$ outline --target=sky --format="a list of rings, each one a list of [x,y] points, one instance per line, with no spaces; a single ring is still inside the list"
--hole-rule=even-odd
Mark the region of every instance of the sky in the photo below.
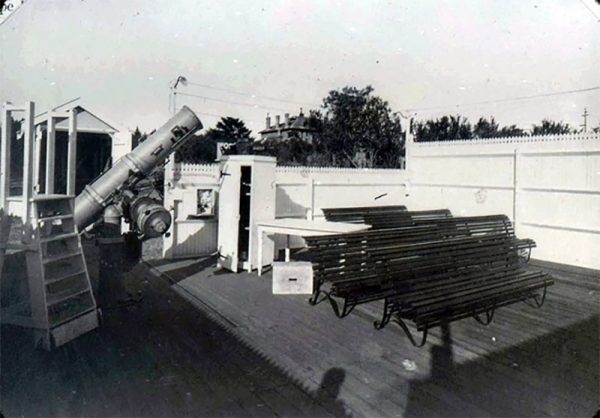
[[[460,113],[473,121],[482,116],[494,116],[501,125],[515,124],[526,128],[546,117],[579,126],[583,122],[582,113],[587,106],[590,126],[600,126],[600,89],[578,93],[474,105],[467,104],[600,87],[600,6],[592,0],[450,0],[342,1],[242,0],[220,1],[184,0],[28,0],[0,23],[0,101],[22,102],[33,100],[38,113],[77,97],[91,111],[125,132],[138,126],[146,132],[161,126],[170,115],[170,84],[179,76],[184,76],[189,84],[177,86],[176,106],[187,105],[198,113],[206,128],[214,126],[222,115],[242,118],[255,134],[264,128],[267,112],[272,116],[317,108],[329,91],[348,86],[373,86],[376,94],[387,100],[393,110],[422,119]]]

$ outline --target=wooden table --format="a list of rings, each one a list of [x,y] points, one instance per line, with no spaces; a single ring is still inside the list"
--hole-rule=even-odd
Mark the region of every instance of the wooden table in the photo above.
[[[262,275],[263,246],[264,234],[281,234],[287,236],[287,242],[285,250],[285,261],[289,262],[290,255],[289,242],[289,237],[293,235],[303,237],[328,235],[354,232],[369,229],[370,225],[364,224],[333,222],[322,220],[311,220],[291,218],[283,218],[270,221],[265,221],[257,223],[258,245],[258,275]]]

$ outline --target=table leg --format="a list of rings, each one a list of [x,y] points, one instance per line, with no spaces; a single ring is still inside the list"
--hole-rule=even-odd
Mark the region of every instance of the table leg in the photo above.
[[[290,260],[290,234],[286,235],[286,240],[285,257],[285,261],[287,264]]]
[[[259,226],[257,227],[258,241],[258,264],[257,268],[258,276],[262,276],[262,264],[263,244],[263,232],[262,228]]]

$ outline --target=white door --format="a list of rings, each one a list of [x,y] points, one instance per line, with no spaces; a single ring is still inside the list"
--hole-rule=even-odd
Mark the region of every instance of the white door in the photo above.
[[[240,168],[239,164],[231,164],[226,161],[221,170],[221,185],[219,193],[218,232],[219,267],[225,268],[234,272],[238,272],[238,232],[240,216],[239,211],[240,177]]]

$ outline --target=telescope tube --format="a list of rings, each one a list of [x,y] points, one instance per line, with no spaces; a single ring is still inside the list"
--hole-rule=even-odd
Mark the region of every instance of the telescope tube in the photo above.
[[[99,213],[107,206],[112,203],[114,199],[124,187],[134,183],[136,179],[148,174],[157,166],[164,162],[168,156],[187,141],[194,133],[202,128],[202,123],[194,113],[186,105],[160,128],[128,154],[119,159],[116,164],[83,190],[75,199],[74,217],[79,231],[83,230],[97,219]]]

